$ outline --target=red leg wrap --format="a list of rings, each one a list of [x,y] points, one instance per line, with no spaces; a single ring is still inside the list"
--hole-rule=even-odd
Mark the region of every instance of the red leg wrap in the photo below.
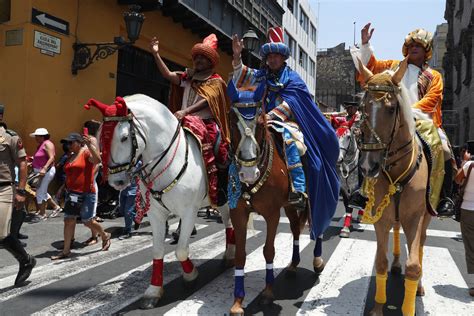
[[[358,215],[362,216],[364,214],[364,210],[360,209],[359,211],[358,209]]]
[[[152,273],[151,284],[155,286],[162,286],[163,284],[163,259],[153,259],[153,266]]]
[[[183,261],[181,261],[181,264],[184,272],[187,273],[191,273],[194,267],[192,262],[191,262],[189,258],[187,260]]]
[[[344,227],[350,227],[351,223],[352,216],[350,214],[346,214],[344,222]]]
[[[226,228],[226,244],[235,244],[235,232],[233,228],[229,227],[230,228]]]

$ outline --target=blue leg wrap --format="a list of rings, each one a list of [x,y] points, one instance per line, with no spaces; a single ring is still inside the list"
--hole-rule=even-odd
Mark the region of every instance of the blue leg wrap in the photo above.
[[[286,143],[287,141],[292,139],[290,132],[289,133],[286,129],[283,134],[285,141],[285,151],[287,159],[287,163],[289,167],[299,165],[299,167],[296,167],[289,171],[293,185],[293,188],[298,192],[306,192],[306,183],[305,176],[302,165],[300,156],[295,142]]]
[[[320,257],[322,254],[322,238],[321,236],[316,239],[316,242],[314,250],[314,257]]]
[[[239,298],[243,298],[245,297],[244,284],[244,275],[236,275],[235,278],[235,284],[234,293],[234,297]],[[242,272],[243,274],[243,270],[241,270]],[[237,269],[236,270],[237,272]]]
[[[272,264],[272,268],[268,268],[267,266],[266,271],[266,276],[265,281],[266,279],[266,284],[273,284],[274,282],[274,275],[273,266]]]
[[[297,264],[300,262],[299,244],[294,244],[293,247],[292,259],[292,263]]]

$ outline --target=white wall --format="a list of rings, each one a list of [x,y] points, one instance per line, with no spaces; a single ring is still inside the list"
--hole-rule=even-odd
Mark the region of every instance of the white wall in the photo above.
[[[316,89],[316,61],[317,51],[316,42],[311,41],[311,23],[316,29],[316,36],[318,32],[318,23],[315,11],[311,9],[310,5],[308,0],[293,0],[295,7],[293,13],[289,11],[287,6],[288,0],[278,0],[279,3],[285,11],[283,18],[283,28],[296,42],[296,56],[291,56],[287,62],[290,67],[297,72],[306,83],[311,94],[314,96]],[[308,54],[307,67],[305,70],[299,65],[299,46]],[[308,16],[309,20],[307,33],[300,25],[300,18],[301,10]],[[314,77],[310,75],[310,63],[309,58],[314,62]]]

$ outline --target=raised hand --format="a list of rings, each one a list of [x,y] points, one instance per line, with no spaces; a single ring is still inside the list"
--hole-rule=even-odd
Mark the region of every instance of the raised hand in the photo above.
[[[244,39],[239,39],[237,35],[235,33],[232,37],[232,41],[233,55],[236,56],[240,56],[241,53],[244,47],[243,40]]]
[[[369,21],[361,30],[361,43],[363,44],[367,44],[370,40],[374,31],[374,28],[370,29],[371,24]]]
[[[156,37],[153,37],[151,41],[150,42],[150,48],[154,54],[159,53],[159,42]]]

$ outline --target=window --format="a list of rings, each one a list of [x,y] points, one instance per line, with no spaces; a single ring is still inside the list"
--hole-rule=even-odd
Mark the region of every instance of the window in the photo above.
[[[302,9],[301,7],[300,9],[300,26],[304,29],[306,33],[308,33],[309,19],[307,15],[306,15]]]
[[[316,43],[316,39],[317,35],[316,33],[316,29],[312,23],[310,27],[310,32],[311,40],[315,45]]]
[[[286,32],[285,33],[285,42],[289,48],[290,50],[290,55],[294,58],[296,58],[296,43],[294,39]]]
[[[299,65],[304,68],[303,69],[307,70],[307,60],[308,56],[306,52],[299,46]]]
[[[294,0],[288,0],[287,3],[287,7],[290,12],[294,13]]]
[[[311,77],[315,78],[315,63],[310,57],[309,59],[309,73]]]

